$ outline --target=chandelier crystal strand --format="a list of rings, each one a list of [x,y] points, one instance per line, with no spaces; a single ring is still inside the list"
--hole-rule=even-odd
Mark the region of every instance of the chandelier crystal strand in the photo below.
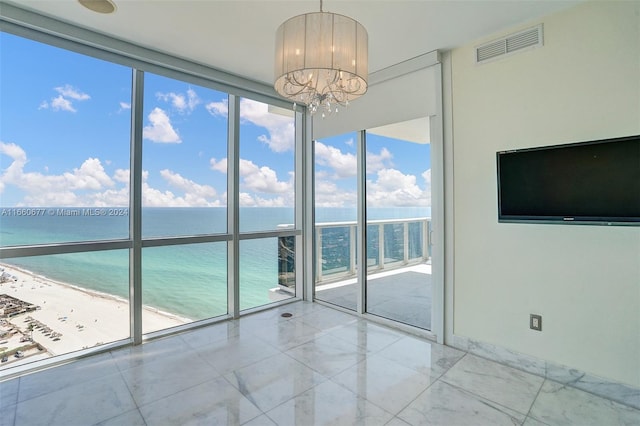
[[[368,68],[368,36],[365,28],[358,22],[348,17],[323,11],[320,1],[320,12],[310,13],[290,18],[279,27],[276,34],[275,81],[274,88],[282,96],[293,101],[294,107],[298,103],[305,104],[312,115],[321,110],[324,117],[338,112],[338,106],[347,107],[350,101],[364,94],[367,90]]]

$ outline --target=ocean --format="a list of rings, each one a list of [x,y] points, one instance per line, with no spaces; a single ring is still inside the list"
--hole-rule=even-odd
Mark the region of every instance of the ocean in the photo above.
[[[193,320],[198,320],[227,314],[227,245],[223,242],[144,248],[142,258],[143,304]],[[128,209],[108,209],[56,208],[24,209],[16,214],[17,208],[0,208],[0,247],[128,238]],[[47,278],[128,299],[129,291],[129,250],[110,250],[106,251],[5,259],[0,262],[17,266]],[[270,289],[278,287],[278,238],[264,238],[240,241],[240,305],[242,310],[271,303]],[[143,208],[143,238],[226,233],[226,208]],[[277,229],[278,225],[294,223],[294,210],[289,208],[240,208],[240,232],[248,232]],[[430,217],[429,208],[405,208],[371,209],[367,213],[370,220]],[[316,222],[356,221],[356,210],[347,208],[317,208]],[[341,241],[324,238],[323,242],[329,246],[341,245]],[[334,267],[343,260],[336,259],[324,259]],[[418,234],[419,230],[411,228],[410,233]]]

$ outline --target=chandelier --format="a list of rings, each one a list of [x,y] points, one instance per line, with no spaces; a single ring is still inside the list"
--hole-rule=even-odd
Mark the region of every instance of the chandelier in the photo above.
[[[320,0],[320,12],[309,13],[293,17],[281,24],[276,33],[275,64],[275,79],[274,88],[278,94],[297,103],[306,105],[311,114],[321,111],[323,117],[338,111],[338,106],[347,106],[351,100],[355,99],[367,92],[368,66],[368,35],[366,29],[358,22],[346,16],[322,11],[322,0]]]

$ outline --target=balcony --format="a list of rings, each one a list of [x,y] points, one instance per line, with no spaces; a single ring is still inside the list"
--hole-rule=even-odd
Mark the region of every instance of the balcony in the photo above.
[[[431,259],[430,244],[431,218],[422,218],[374,220],[367,222],[367,312],[400,322],[426,329],[431,329]],[[315,283],[316,299],[354,310],[356,306],[358,288],[357,283],[357,222],[328,222],[316,224],[316,266]],[[293,285],[293,239],[281,236],[279,243],[280,251],[280,286],[283,290]]]

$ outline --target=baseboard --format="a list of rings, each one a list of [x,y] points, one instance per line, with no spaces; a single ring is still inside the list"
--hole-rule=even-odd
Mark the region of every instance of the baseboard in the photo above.
[[[471,339],[466,337],[453,335],[449,341],[449,345],[456,348],[493,361],[573,387],[603,397],[640,410],[640,389],[629,385],[616,382],[603,378],[569,367],[520,353],[492,344]]]

